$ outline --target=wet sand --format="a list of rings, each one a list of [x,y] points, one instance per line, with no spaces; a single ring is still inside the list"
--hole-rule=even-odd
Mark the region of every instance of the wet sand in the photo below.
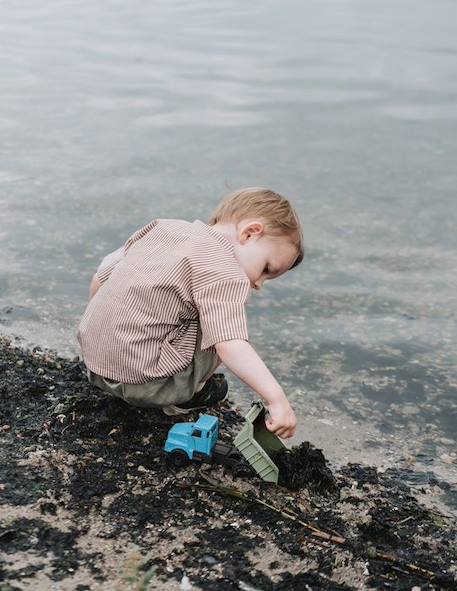
[[[220,590],[341,589],[452,589],[456,588],[457,532],[454,519],[439,508],[435,501],[450,484],[438,479],[413,492],[394,469],[356,464],[331,466],[337,487],[329,491],[312,485],[295,491],[263,482],[246,471],[233,471],[219,466],[191,464],[181,469],[169,467],[161,450],[173,420],[156,411],[138,410],[108,398],[88,386],[79,359],[64,359],[49,351],[17,349],[4,337],[0,347],[0,496],[1,590],[77,590],[216,589]],[[242,424],[242,416],[228,405],[216,412],[221,420],[221,437],[229,442]]]

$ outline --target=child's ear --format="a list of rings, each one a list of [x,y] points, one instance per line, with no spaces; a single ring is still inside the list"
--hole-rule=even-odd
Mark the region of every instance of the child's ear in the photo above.
[[[264,224],[260,221],[255,220],[247,222],[241,224],[239,230],[239,241],[242,245],[253,237],[259,237],[263,234],[264,230]]]

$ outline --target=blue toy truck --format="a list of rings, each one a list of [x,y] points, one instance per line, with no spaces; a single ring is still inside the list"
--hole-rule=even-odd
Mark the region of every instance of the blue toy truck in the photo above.
[[[202,414],[195,423],[178,423],[170,428],[164,448],[168,461],[178,467],[186,465],[189,461],[194,460],[205,462],[214,462],[233,466],[240,462],[242,457],[233,446],[222,442],[218,440],[219,434],[219,423],[218,418],[207,414]]]
[[[178,423],[170,428],[167,440],[164,448],[169,462],[177,466],[183,466],[191,460],[220,463],[234,467],[239,474],[245,470],[246,462],[264,481],[278,483],[279,469],[275,462],[275,455],[286,448],[281,440],[273,433],[268,430],[265,423],[266,408],[263,402],[259,400],[253,403],[250,410],[244,418],[245,422],[241,430],[235,438],[232,445],[218,441],[219,431],[218,417],[204,414],[194,423]]]

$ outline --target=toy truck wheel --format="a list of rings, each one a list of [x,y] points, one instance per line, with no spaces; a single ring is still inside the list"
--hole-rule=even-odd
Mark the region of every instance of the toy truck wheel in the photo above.
[[[188,464],[189,460],[188,456],[187,455],[184,451],[180,450],[174,450],[168,454],[168,461],[173,465],[176,467],[183,467]]]

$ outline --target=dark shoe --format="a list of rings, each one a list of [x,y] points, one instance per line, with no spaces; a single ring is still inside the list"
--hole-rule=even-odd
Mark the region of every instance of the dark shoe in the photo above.
[[[187,414],[196,409],[215,406],[216,405],[226,398],[228,391],[228,384],[223,373],[214,373],[207,381],[201,390],[194,394],[193,398],[186,402],[176,405],[170,405],[162,408],[163,412],[169,416],[181,414]]]

